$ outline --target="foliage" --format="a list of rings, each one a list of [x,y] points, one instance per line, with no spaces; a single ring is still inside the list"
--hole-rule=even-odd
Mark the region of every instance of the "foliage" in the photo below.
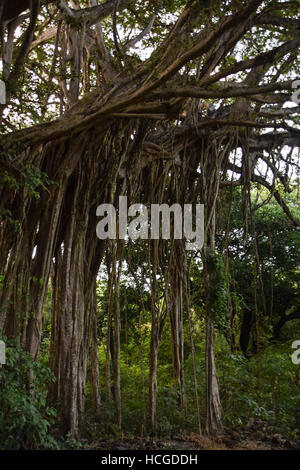
[[[290,356],[291,350],[291,341],[281,344],[271,345],[249,360],[240,354],[233,354],[222,337],[217,342],[217,359],[219,375],[220,392],[226,425],[232,426],[246,424],[252,421],[261,420],[276,431],[288,434],[299,428],[300,422],[300,384],[299,367],[293,364]]]
[[[6,365],[0,369],[0,446],[2,450],[9,449],[55,448],[57,445],[55,440],[49,433],[50,426],[54,423],[56,414],[55,410],[47,406],[46,401],[47,385],[55,379],[50,370],[40,363],[33,360],[18,344],[16,340],[7,341],[7,338],[3,338],[7,346],[6,350],[7,358]]]
[[[227,279],[223,255],[216,252],[210,252],[208,259],[208,267],[210,278],[210,282],[213,287],[210,292],[210,310],[214,324],[218,327],[220,331],[226,332],[229,327],[227,314],[228,304],[227,284]]]

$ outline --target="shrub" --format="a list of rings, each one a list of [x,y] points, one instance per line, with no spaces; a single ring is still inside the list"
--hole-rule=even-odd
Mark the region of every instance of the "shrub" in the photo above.
[[[47,406],[46,402],[47,384],[54,380],[53,374],[47,367],[36,361],[18,345],[17,341],[8,341],[4,337],[3,339],[7,346],[6,353],[6,365],[0,369],[0,450],[10,449],[57,448],[57,444],[53,437],[49,434],[49,429],[54,420],[56,413],[54,409]]]

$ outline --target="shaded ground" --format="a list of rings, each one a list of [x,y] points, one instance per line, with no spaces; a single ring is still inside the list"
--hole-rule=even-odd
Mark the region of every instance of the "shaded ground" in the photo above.
[[[168,439],[152,439],[148,438],[138,439],[140,438],[132,439],[124,438],[120,440],[109,439],[97,441],[83,446],[89,449],[106,450],[204,450],[300,450],[300,435],[295,432],[296,437],[294,440],[288,439],[279,434],[271,433],[267,427],[258,425],[256,422],[253,426],[246,426],[238,428],[235,430],[226,430],[223,435],[213,440],[195,433],[188,436],[174,436]]]

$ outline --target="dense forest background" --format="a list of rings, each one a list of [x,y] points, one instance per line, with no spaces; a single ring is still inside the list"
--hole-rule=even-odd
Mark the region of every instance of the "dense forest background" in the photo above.
[[[181,448],[300,448],[300,367],[293,343],[300,339],[300,288],[299,81],[300,12],[299,1],[105,0],[24,0],[16,2],[0,0],[1,78],[6,86],[6,100],[0,106],[0,339],[6,344],[6,364],[0,366],[0,449],[136,448],[173,446]],[[127,195],[129,204],[205,204],[205,236],[202,250],[186,251],[185,240],[129,240],[98,240],[96,207],[104,202],[118,206],[119,196]]]

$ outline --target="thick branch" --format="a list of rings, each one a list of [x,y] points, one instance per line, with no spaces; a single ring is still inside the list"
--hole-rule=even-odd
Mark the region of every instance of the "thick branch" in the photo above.
[[[70,8],[70,12],[68,13],[64,11],[65,16],[71,16],[73,21],[77,21],[79,24],[85,22],[87,27],[91,26],[97,23],[112,14],[114,10],[115,6],[115,0],[109,0],[103,4],[96,6],[81,9],[77,10]],[[118,6],[118,10],[125,8],[131,3],[134,3],[133,0],[120,0]]]
[[[237,87],[228,88],[224,90],[210,90],[203,88],[196,88],[192,87],[182,88],[170,88],[159,90],[154,91],[154,95],[165,98],[178,97],[210,98],[227,98],[248,96],[261,94],[276,90],[292,90],[292,85],[293,81],[292,80],[282,83],[277,83],[266,85],[259,86],[255,87],[243,87],[243,86],[236,88]]]
[[[149,24],[146,27],[141,33],[134,38],[129,41],[125,46],[126,49],[129,49],[133,47],[147,35],[149,34],[153,26],[154,22],[156,18],[156,15],[154,15],[150,20]]]

